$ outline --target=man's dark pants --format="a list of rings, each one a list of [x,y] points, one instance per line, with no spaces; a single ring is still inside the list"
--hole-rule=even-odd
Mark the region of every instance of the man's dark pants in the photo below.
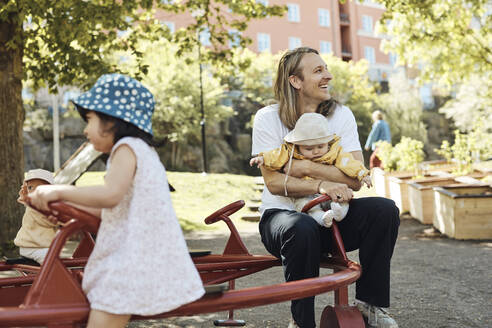
[[[379,307],[388,307],[390,298],[390,263],[398,233],[399,223],[399,211],[392,200],[378,197],[371,197],[350,200],[349,210],[346,217],[338,223],[346,251],[359,250],[359,260],[362,267],[362,275],[356,283],[356,298],[360,300]],[[330,252],[332,245],[332,234],[330,229],[322,227],[312,218],[305,214],[293,211],[274,209],[268,209],[263,213],[259,226],[262,241],[268,251],[282,261],[286,282],[319,276],[320,255]],[[308,328],[315,327],[314,302],[314,297],[291,301],[291,311],[294,319],[301,328]]]

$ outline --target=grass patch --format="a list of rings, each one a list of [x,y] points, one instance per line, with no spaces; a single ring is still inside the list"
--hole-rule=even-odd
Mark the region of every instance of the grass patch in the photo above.
[[[254,197],[261,197],[260,192],[254,190],[255,182],[252,176],[228,174],[211,174],[203,175],[199,173],[177,172],[167,172],[169,182],[177,191],[170,193],[174,207],[183,231],[206,230],[223,230],[227,229],[225,224],[221,223],[217,223],[209,226],[204,224],[204,219],[217,210],[237,200],[243,200],[247,203]],[[87,172],[77,181],[76,185],[81,186],[87,185],[102,184],[105,172]],[[250,226],[253,223],[240,220],[241,216],[253,213],[246,206],[231,216],[237,228],[241,231],[241,227]],[[370,189],[363,187],[360,191],[355,193],[356,198],[364,197],[376,196],[375,188]]]
[[[254,177],[242,175],[224,174],[211,174],[203,175],[199,173],[175,172],[167,172],[169,182],[177,191],[170,193],[174,207],[182,228],[185,231],[200,230],[221,230],[226,228],[225,224],[217,223],[209,226],[204,224],[204,219],[217,210],[235,201],[242,199],[247,203],[252,196],[260,196],[259,192],[254,191]],[[105,172],[85,172],[75,185],[79,186],[103,184],[103,177]],[[252,224],[238,219],[243,215],[253,213],[245,207],[240,210],[231,216],[238,229],[244,224]]]

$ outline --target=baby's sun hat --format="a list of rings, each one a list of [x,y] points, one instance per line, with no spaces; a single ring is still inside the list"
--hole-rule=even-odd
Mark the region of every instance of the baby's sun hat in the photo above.
[[[119,74],[107,74],[101,76],[90,90],[82,94],[72,101],[76,105],[89,110],[98,112],[121,119],[136,126],[143,131],[153,135],[151,120],[154,108],[154,98],[150,91],[138,81],[130,77]]]
[[[53,173],[49,171],[42,169],[33,169],[28,171],[25,177],[24,181],[28,182],[27,181],[35,179],[39,179],[44,181],[50,184],[54,183]]]
[[[331,131],[326,117],[318,113],[304,113],[298,120],[293,130],[288,133],[284,138],[285,141],[293,144],[309,146],[320,144],[327,143],[334,139],[334,135]]]

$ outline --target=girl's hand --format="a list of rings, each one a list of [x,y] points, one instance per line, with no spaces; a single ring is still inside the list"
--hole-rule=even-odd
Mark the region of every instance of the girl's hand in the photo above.
[[[32,192],[28,194],[32,205],[38,209],[45,211],[50,211],[48,204],[49,202],[58,200],[60,199],[59,192],[58,192],[61,186],[51,185],[40,185]]]
[[[321,194],[325,194],[331,197],[332,201],[341,203],[350,201],[353,197],[353,192],[346,184],[336,183],[327,181],[323,181],[319,184],[319,188],[318,192]]]

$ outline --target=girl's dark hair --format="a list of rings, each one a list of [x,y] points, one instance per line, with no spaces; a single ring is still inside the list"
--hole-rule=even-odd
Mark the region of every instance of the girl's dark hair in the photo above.
[[[154,141],[152,135],[140,129],[136,126],[120,119],[97,111],[93,111],[100,119],[105,126],[109,125],[106,123],[113,123],[111,127],[103,130],[103,132],[114,132],[114,138],[113,143],[116,144],[121,138],[126,137],[133,137],[140,138],[150,146],[155,147],[160,145]],[[87,122],[87,114],[90,110],[77,105],[75,105],[77,110],[83,119],[83,120]]]

